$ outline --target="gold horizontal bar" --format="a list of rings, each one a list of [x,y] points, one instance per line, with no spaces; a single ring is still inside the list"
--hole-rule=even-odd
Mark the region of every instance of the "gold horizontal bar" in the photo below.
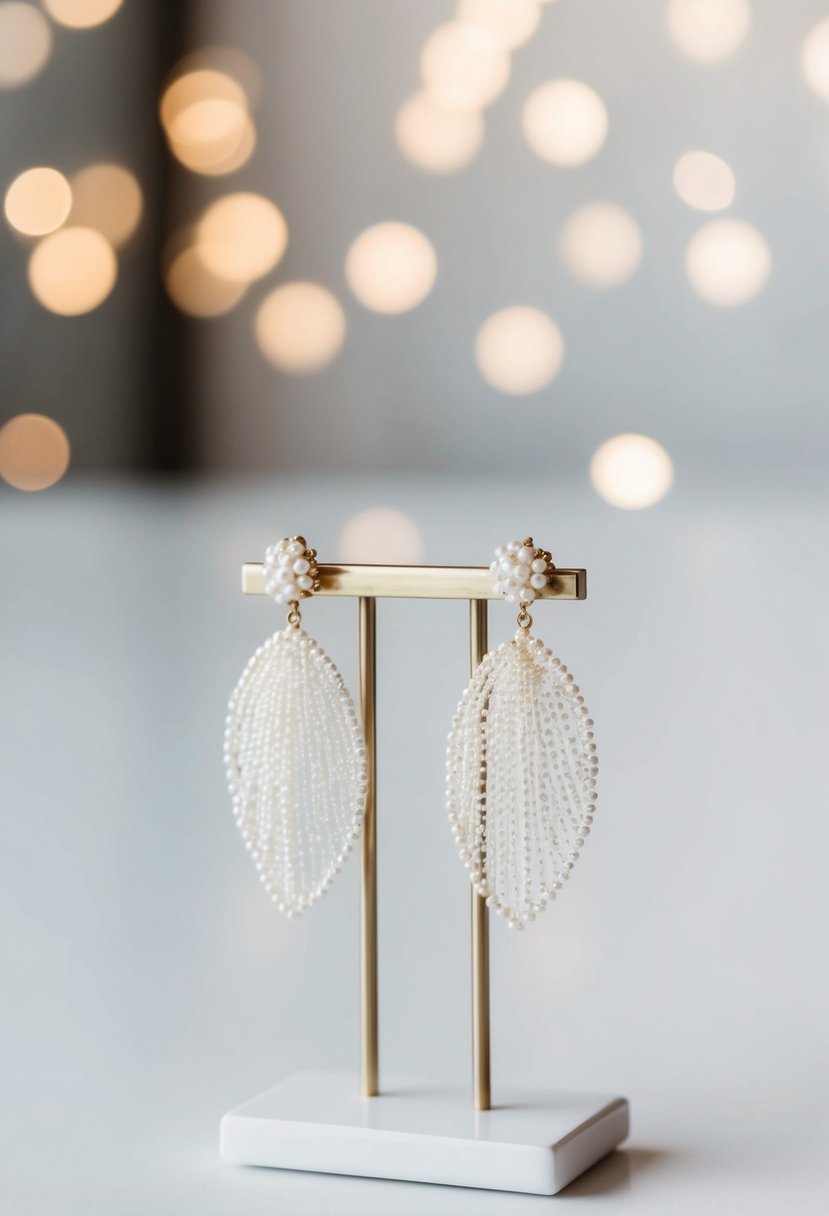
[[[501,598],[492,588],[493,579],[489,567],[364,565],[346,564],[319,564],[320,590],[314,594],[332,596],[488,600]],[[556,569],[548,585],[538,596],[543,599],[582,600],[586,598],[586,569]],[[252,595],[265,593],[265,571],[262,563],[244,563],[242,570],[242,592]]]

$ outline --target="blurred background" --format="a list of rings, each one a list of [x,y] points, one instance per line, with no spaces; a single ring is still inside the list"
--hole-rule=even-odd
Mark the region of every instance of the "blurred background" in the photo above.
[[[575,671],[597,721],[603,813],[563,900],[521,936],[492,926],[494,1094],[523,1083],[627,1093],[635,1119],[632,1144],[571,1188],[590,1208],[822,1213],[825,1191],[817,1166],[827,1082],[825,660],[827,209],[829,202],[829,4],[820,0],[242,0],[46,0],[0,3],[0,571],[2,611],[0,946],[9,996],[0,1012],[5,1092],[0,1188],[16,1211],[245,1210],[511,1212],[547,1201],[222,1168],[214,1145],[219,1115],[299,1067],[357,1068],[357,866],[296,926],[277,919],[235,834],[220,760],[224,703],[249,654],[282,621],[269,602],[239,594],[239,566],[281,535],[302,532],[327,560],[487,564],[497,543],[531,533],[560,563],[590,569],[586,603],[539,605],[535,627]],[[383,1071],[469,1081],[468,891],[442,811],[444,734],[466,680],[466,605],[388,602],[379,605],[381,1061]],[[346,601],[311,603],[304,620],[356,689],[355,610]],[[512,631],[510,611],[492,605],[492,641]]]

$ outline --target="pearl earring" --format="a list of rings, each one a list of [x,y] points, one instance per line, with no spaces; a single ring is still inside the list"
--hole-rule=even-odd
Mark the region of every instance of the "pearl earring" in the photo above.
[[[300,602],[320,588],[316,554],[300,536],[284,539],[266,549],[266,591],[278,604],[289,606],[287,626],[267,640],[250,659],[230,699],[225,734],[225,765],[237,826],[264,885],[279,910],[294,918],[320,899],[340,870],[361,830],[367,786],[366,750],[354,705],[336,667],[319,646],[301,627]]]
[[[550,649],[532,635],[528,606],[541,594],[556,571],[551,556],[528,539],[498,547],[491,568],[496,592],[519,607],[515,637],[484,656],[463,695],[449,733],[447,756],[447,808],[454,837],[475,889],[512,927],[521,929],[547,906],[568,879],[593,824],[598,766],[592,721],[573,677]]]

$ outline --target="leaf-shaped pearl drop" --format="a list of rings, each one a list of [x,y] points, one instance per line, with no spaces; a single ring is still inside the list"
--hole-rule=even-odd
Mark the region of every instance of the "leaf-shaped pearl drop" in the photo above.
[[[290,626],[270,638],[252,657],[230,699],[225,740],[225,763],[236,823],[264,885],[279,909],[294,918],[320,899],[343,864],[361,830],[367,785],[366,750],[352,700],[336,667],[306,631]]]
[[[447,755],[447,803],[450,822],[459,851],[476,889],[513,927],[521,928],[546,906],[570,875],[593,821],[598,764],[590,717],[571,674],[543,643],[520,629],[513,639],[485,656],[463,695],[452,724]]]

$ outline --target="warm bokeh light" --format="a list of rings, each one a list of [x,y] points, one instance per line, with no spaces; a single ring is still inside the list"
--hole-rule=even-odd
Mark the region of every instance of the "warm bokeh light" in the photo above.
[[[281,212],[268,198],[252,193],[234,193],[219,199],[207,208],[197,227],[196,239],[206,266],[215,275],[233,282],[248,283],[268,273],[282,258],[288,243],[288,229]]]
[[[208,70],[221,73],[224,77],[229,77],[243,89],[249,109],[260,98],[262,84],[260,68],[251,57],[237,47],[225,45],[206,45],[189,52],[178,60],[168,80],[168,85],[172,80],[197,71]]]
[[[719,157],[706,151],[692,150],[680,157],[674,166],[673,183],[679,197],[691,207],[705,211],[719,211],[730,206],[735,196],[735,176],[729,165]]]
[[[608,128],[608,115],[604,103],[594,90],[582,82],[569,79],[559,79],[545,83],[533,91],[525,102],[522,113],[522,126],[525,136],[533,151],[541,158],[559,166],[581,165],[596,155],[606,140]]]
[[[398,113],[395,126],[397,142],[407,159],[422,169],[435,173],[449,173],[463,168],[474,158],[481,146],[484,135],[484,123],[480,113],[449,108],[441,104],[427,92],[423,91],[406,100]]]
[[[597,493],[611,505],[623,509],[640,509],[652,506],[666,495],[673,482],[673,466],[667,451],[654,439],[640,434],[620,434],[602,443],[593,455],[590,465],[590,478]]]
[[[76,316],[92,311],[104,301],[113,289],[117,276],[117,260],[111,245],[100,233],[88,228],[72,227],[61,229],[43,238],[31,253],[28,269],[29,284],[37,300],[49,311],[66,316]]]
[[[620,207],[609,203],[598,202],[581,207],[568,218],[559,234],[558,249],[563,262],[574,277],[585,284],[598,289],[612,288],[624,282],[634,274],[641,260],[643,245],[640,229],[631,215]]]
[[[189,113],[191,107],[204,102],[220,100],[228,102],[243,110],[247,109],[247,97],[244,89],[238,81],[226,73],[212,68],[199,68],[176,76],[163,92],[159,110],[162,124],[166,132],[176,134],[184,141],[189,136],[199,137],[201,133],[198,129],[191,131],[190,126],[192,119]],[[197,121],[194,126],[199,127]]]
[[[368,564],[416,565],[422,562],[424,554],[423,540],[417,527],[408,516],[393,509],[380,507],[364,510],[347,521],[341,533],[338,545],[338,556],[340,561],[349,563]]]
[[[55,169],[48,167],[34,167],[18,175],[10,185],[5,196],[4,207],[5,216],[10,225],[23,235],[40,236],[52,232],[61,226],[68,217],[72,203],[72,191],[65,177]]]
[[[249,114],[243,113],[240,128],[234,128],[232,137],[211,144],[207,153],[204,145],[193,146],[178,143],[174,140],[168,141],[171,150],[182,165],[203,176],[223,176],[234,172],[247,163],[256,148],[257,134],[255,125]]]
[[[484,108],[499,96],[508,82],[510,71],[510,56],[501,43],[487,30],[458,21],[441,25],[427,41],[421,56],[421,73],[426,88],[440,103],[455,108],[473,110]]]
[[[460,0],[458,7],[458,18],[463,21],[486,29],[507,49],[512,50],[526,43],[537,29],[541,16],[538,0]]]
[[[121,165],[109,163],[89,165],[71,177],[72,203],[70,218],[71,225],[92,228],[104,235],[115,248],[123,245],[134,233],[140,221],[143,208],[142,190],[134,175]]]
[[[180,111],[170,124],[169,133],[171,145],[202,149],[202,145],[219,146],[227,142],[229,147],[240,137],[246,110],[234,100],[221,97],[207,97],[193,102]]]
[[[666,12],[668,31],[676,46],[691,58],[704,62],[712,62],[724,59],[733,54],[744,40],[751,23],[751,12],[749,0],[669,0]]]
[[[160,106],[160,117],[172,152],[183,165],[195,172],[213,175],[231,172],[248,159],[255,144],[255,131],[249,113],[249,101],[243,85],[228,73],[212,67],[199,67],[178,75],[164,91]]]
[[[689,244],[686,254],[686,269],[693,288],[706,301],[721,306],[733,306],[743,304],[757,295],[764,285],[770,272],[771,258],[768,246],[764,238],[755,228],[741,220],[727,218],[711,221],[696,233]]]
[[[801,65],[804,77],[807,83],[817,95],[825,101],[829,101],[829,16],[819,21],[811,30],[804,41],[801,53]]]
[[[199,318],[208,318],[224,315],[238,304],[247,290],[247,283],[233,282],[215,276],[204,263],[201,250],[194,246],[186,247],[174,257],[167,268],[164,276],[166,289],[174,304],[184,313]]]
[[[385,222],[367,229],[356,238],[348,250],[345,265],[346,278],[354,295],[365,307],[381,313],[398,314],[409,310],[421,303],[432,290],[437,275],[437,257],[431,244],[423,233],[408,224],[397,222]]]
[[[561,368],[564,356],[564,341],[556,324],[544,313],[532,307],[512,306],[495,313],[485,321],[478,333],[475,346],[476,361],[483,377],[493,388],[511,395],[523,395],[535,393],[551,383]]]
[[[28,412],[12,418],[0,428],[0,477],[10,485],[20,490],[37,491],[50,487],[62,478],[68,467],[70,459],[70,446],[66,434],[56,422],[46,416]]]
[[[343,309],[332,293],[320,285],[309,282],[292,282],[281,286],[265,297],[256,315],[255,332],[257,343],[264,356],[280,370],[295,375],[313,374],[325,368],[339,352],[345,339],[346,325]]]
[[[24,85],[36,76],[45,65],[51,52],[53,39],[50,26],[40,11],[28,3],[6,2],[0,4],[0,89],[10,89]]]
[[[238,110],[230,124],[216,127],[212,123],[209,112],[212,102],[196,107],[205,123],[205,137],[201,142],[185,143],[168,136],[168,146],[180,164],[191,171],[204,176],[220,176],[232,173],[247,163],[255,148],[257,139],[256,128],[249,114]],[[226,103],[215,103],[222,106]]]
[[[108,20],[121,8],[123,0],[43,0],[44,6],[51,17],[60,24],[74,29],[85,29],[100,25]]]

